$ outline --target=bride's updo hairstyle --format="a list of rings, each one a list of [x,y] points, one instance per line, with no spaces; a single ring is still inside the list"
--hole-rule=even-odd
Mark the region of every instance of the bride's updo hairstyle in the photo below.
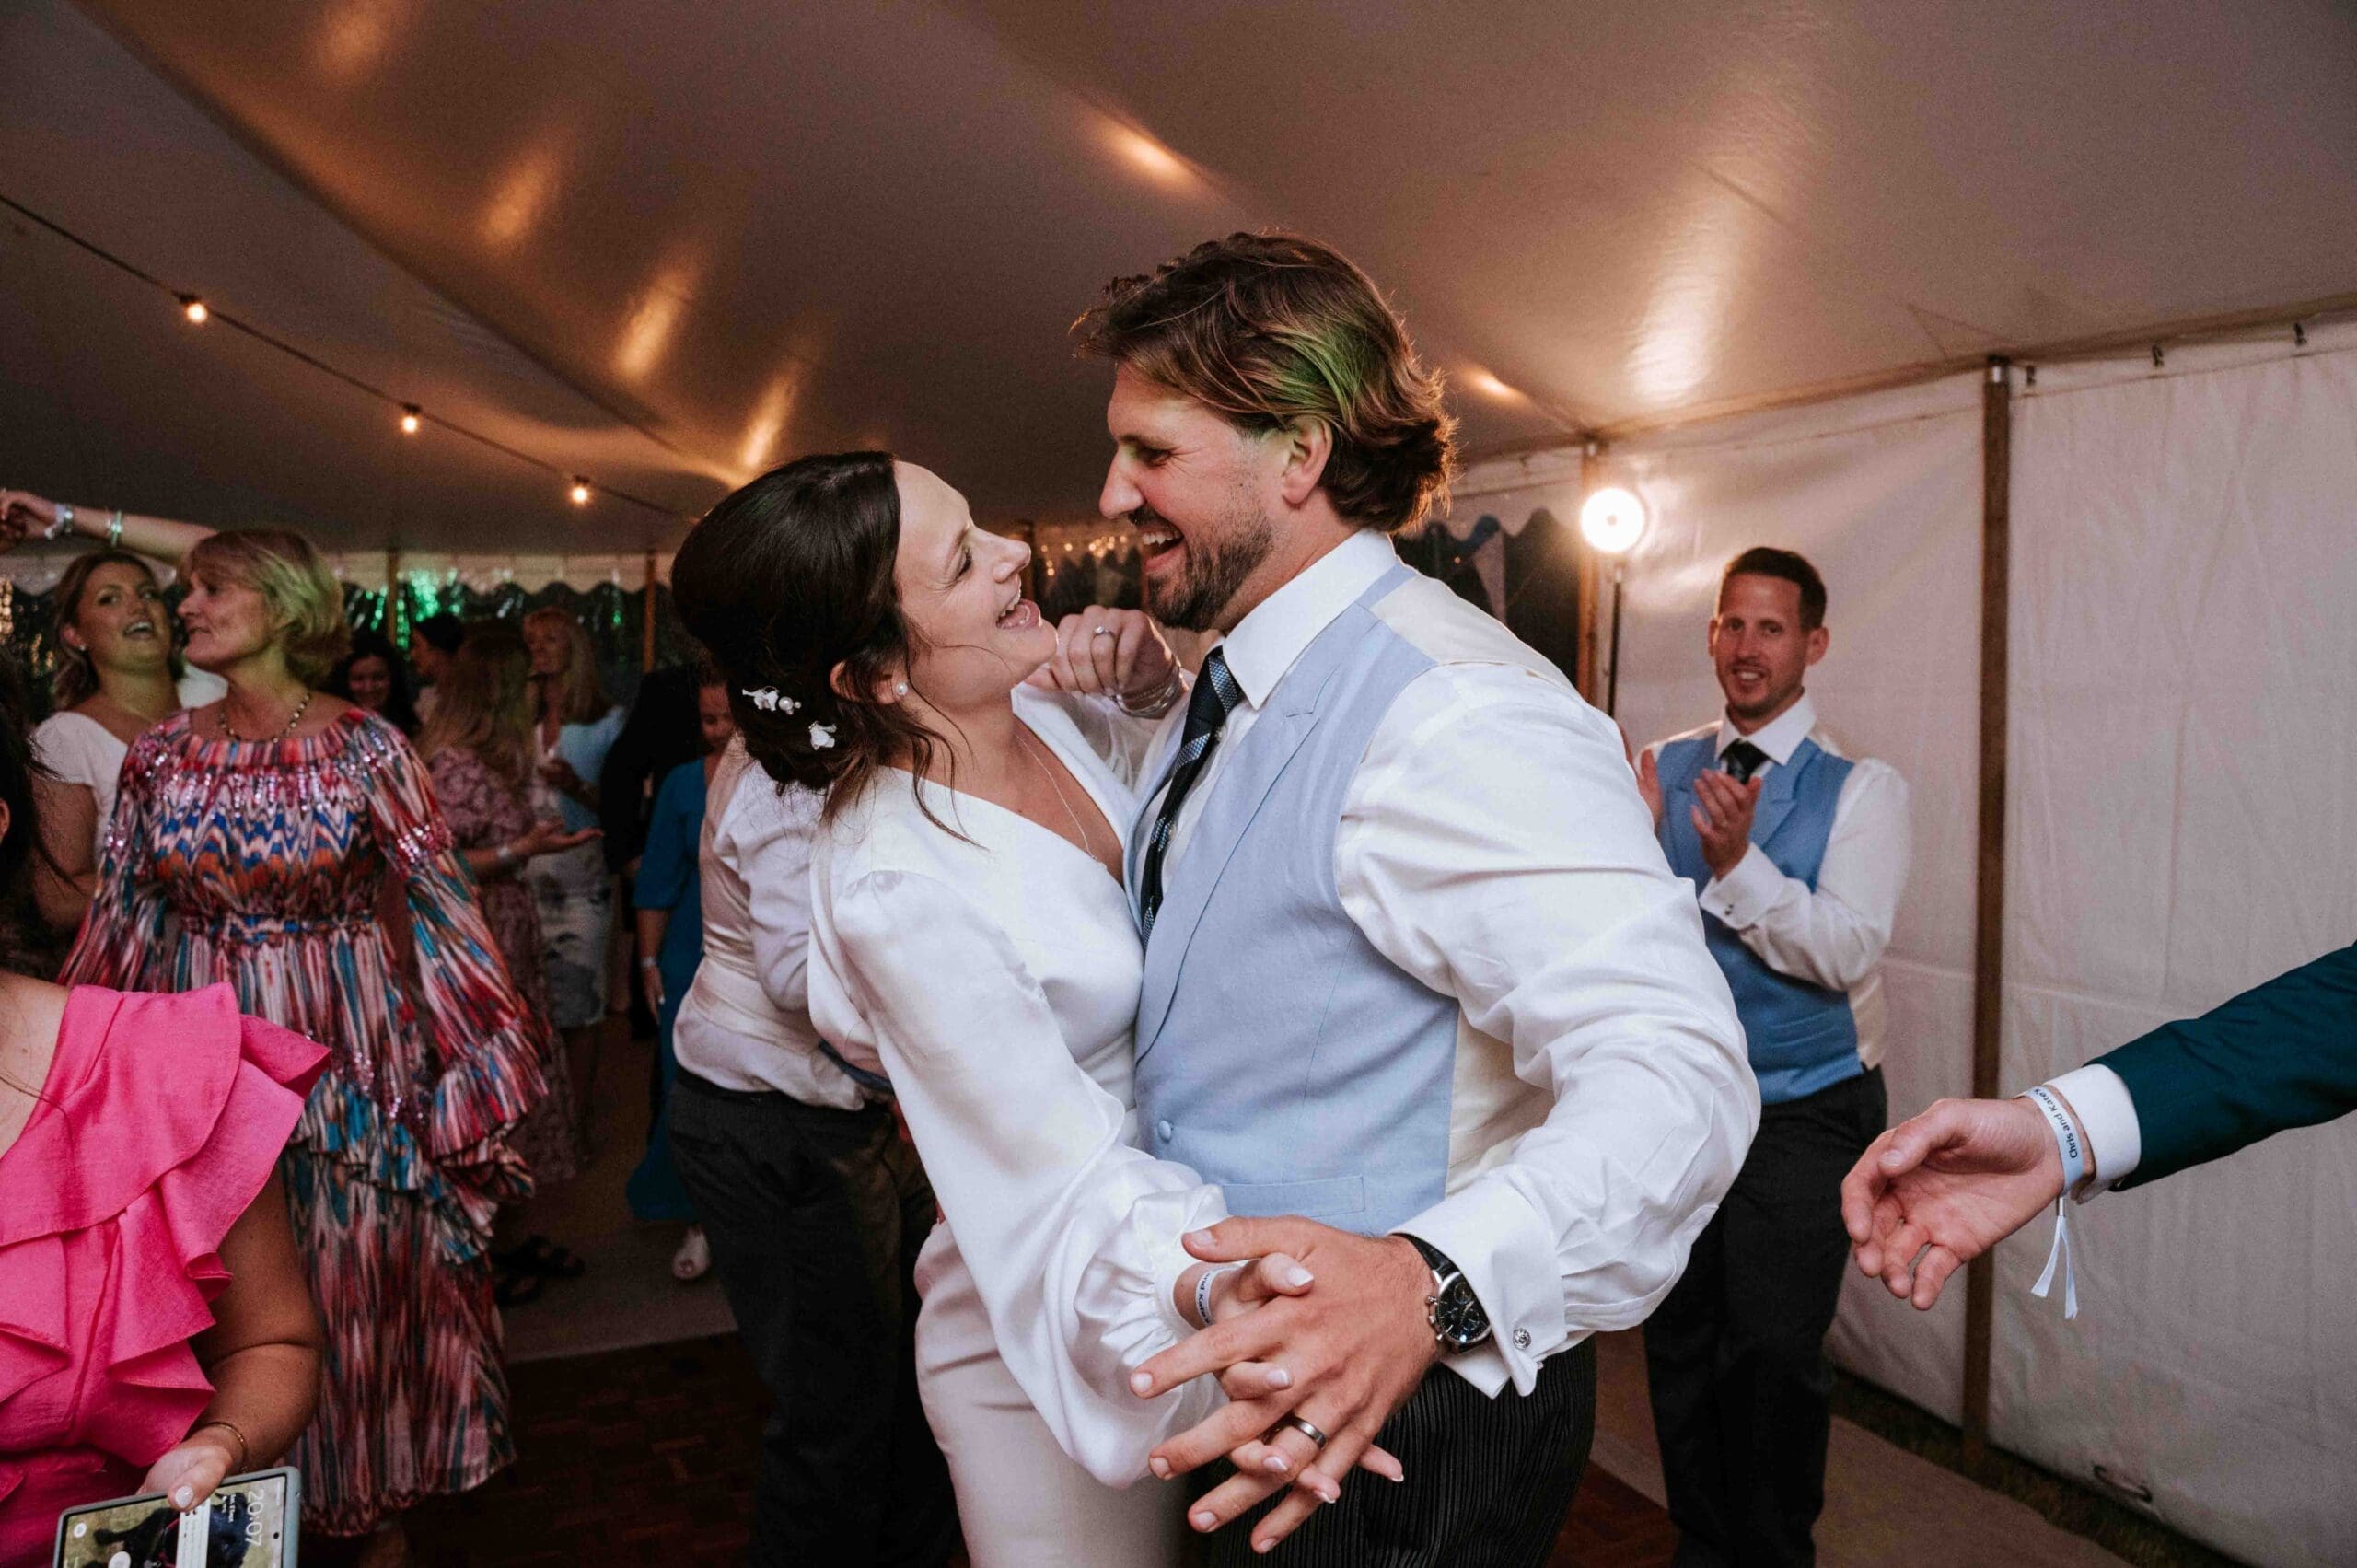
[[[870,451],[806,457],[761,476],[719,501],[698,523],[673,560],[672,592],[685,628],[709,650],[726,681],[730,706],[750,757],[777,783],[826,790],[830,813],[888,764],[925,773],[941,741],[901,703],[880,704],[865,700],[896,668],[905,670],[920,643],[900,610],[894,578],[901,520],[892,456]],[[841,696],[830,677],[840,664],[843,687],[860,697]]]

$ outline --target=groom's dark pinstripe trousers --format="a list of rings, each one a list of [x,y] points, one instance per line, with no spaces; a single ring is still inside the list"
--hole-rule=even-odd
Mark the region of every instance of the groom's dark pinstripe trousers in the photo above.
[[[1400,1459],[1407,1481],[1396,1485],[1360,1470],[1344,1480],[1340,1502],[1318,1508],[1294,1534],[1265,1557],[1251,1551],[1249,1529],[1276,1499],[1209,1539],[1202,1560],[1209,1568],[1272,1563],[1280,1568],[1543,1568],[1562,1526],[1592,1443],[1597,1372],[1592,1339],[1545,1362],[1531,1395],[1520,1396],[1509,1387],[1493,1400],[1446,1367],[1435,1367],[1384,1427],[1377,1441]],[[1230,1473],[1223,1463],[1213,1479]]]

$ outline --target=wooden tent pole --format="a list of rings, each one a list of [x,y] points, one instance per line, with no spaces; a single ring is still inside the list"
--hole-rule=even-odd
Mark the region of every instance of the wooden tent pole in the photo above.
[[[1598,658],[1600,595],[1597,556],[1580,533],[1576,513],[1569,521],[1577,569],[1576,609],[1578,630],[1573,677],[1576,689],[1590,704],[1599,704],[1599,665]],[[1590,439],[1582,447],[1580,495],[1583,501],[1594,486],[1600,456],[1600,444]]]
[[[384,635],[398,647],[404,645],[400,628],[400,581],[401,552],[398,546],[389,546],[386,552],[386,597],[382,628]]]
[[[1995,1098],[2000,1086],[2006,854],[2011,396],[2009,361],[1993,355],[1987,365],[1983,403],[1983,491],[1974,1020],[1972,1096]],[[1995,1258],[1992,1250],[1968,1265],[1963,1410],[1963,1458],[1967,1472],[1979,1475],[1985,1467],[1989,1420]]]

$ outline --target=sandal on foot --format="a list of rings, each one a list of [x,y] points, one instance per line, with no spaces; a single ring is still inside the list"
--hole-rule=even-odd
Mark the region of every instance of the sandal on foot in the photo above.
[[[711,1251],[704,1230],[699,1225],[691,1225],[671,1260],[671,1271],[675,1278],[682,1283],[691,1283],[703,1277],[711,1268]]]
[[[496,1305],[503,1308],[511,1308],[528,1305],[537,1300],[545,1290],[546,1281],[540,1274],[524,1270],[503,1268],[495,1275],[493,1295]]]
[[[507,1268],[538,1275],[546,1280],[570,1280],[581,1277],[586,1271],[586,1260],[542,1235],[535,1233],[516,1248],[495,1257],[494,1261]]]

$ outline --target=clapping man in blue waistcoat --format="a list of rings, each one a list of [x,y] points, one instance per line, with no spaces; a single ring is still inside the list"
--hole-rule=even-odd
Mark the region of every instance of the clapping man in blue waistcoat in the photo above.
[[[1099,508],[1139,528],[1150,608],[1167,623],[1225,634],[1162,736],[1127,866],[1145,952],[1135,1080],[1142,1142],[1223,1187],[1233,1219],[1187,1244],[1206,1260],[1286,1251],[1314,1272],[1315,1287],[1191,1335],[1140,1372],[1141,1395],[1250,1360],[1283,1370],[1286,1388],[1238,1400],[1155,1451],[1155,1470],[1174,1478],[1262,1435],[1283,1469],[1220,1479],[1190,1511],[1214,1565],[1264,1561],[1303,1568],[1541,1568],[1588,1452],[1595,1392],[1594,1331],[1636,1325],[1663,1296],[1741,1160],[1758,1112],[1735,1012],[1689,892],[1664,863],[1612,725],[1495,620],[1402,563],[1389,536],[1422,521],[1446,488],[1454,423],[1396,314],[1361,271],[1328,248],[1285,235],[1236,235],[1109,290],[1082,324],[1083,346],[1115,366],[1108,420],[1115,448]],[[1376,1433],[1407,1471],[1400,1486],[1349,1474]],[[1081,619],[1062,661],[1115,657]]]
[[[1831,1373],[1823,1354],[1850,1247],[1840,1209],[1840,1180],[1884,1126],[1887,1105],[1879,1069],[1889,1022],[1878,971],[1910,858],[1907,785],[1887,764],[1848,756],[1823,727],[1804,680],[1829,648],[1824,582],[1799,553],[1763,546],[1740,553],[1724,568],[1708,644],[1725,708],[1713,723],[1656,745],[1639,759],[1640,782],[1673,870],[1693,885],[1712,952],[1736,997],[1762,1102],[1761,1126],[1734,1186],[1698,1241],[1685,1275],[1644,1327],[1649,1376],[1669,1510],[1680,1531],[1679,1568],[1812,1563],[1829,1436]]]

